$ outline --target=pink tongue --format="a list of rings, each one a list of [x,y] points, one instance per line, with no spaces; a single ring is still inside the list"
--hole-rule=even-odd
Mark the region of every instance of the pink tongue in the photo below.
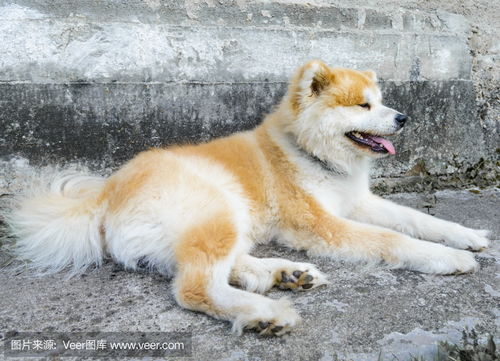
[[[383,145],[388,152],[392,155],[396,154],[395,148],[394,147],[392,143],[388,140],[382,137],[370,136],[371,139],[378,143]]]

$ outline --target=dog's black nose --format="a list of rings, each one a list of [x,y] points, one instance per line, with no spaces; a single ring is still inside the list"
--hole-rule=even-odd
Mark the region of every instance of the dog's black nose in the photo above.
[[[395,118],[397,124],[401,127],[403,127],[407,120],[409,120],[409,117],[407,115],[401,114],[397,114]]]

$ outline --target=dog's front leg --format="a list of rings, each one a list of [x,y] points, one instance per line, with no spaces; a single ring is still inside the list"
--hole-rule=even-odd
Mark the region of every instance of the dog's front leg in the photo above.
[[[402,232],[411,236],[431,241],[437,242],[441,241],[451,246],[462,249],[480,250],[488,246],[489,241],[487,240],[488,231],[482,230],[474,230],[453,222],[443,220],[423,213],[408,207],[401,206],[372,194],[370,194],[361,201],[354,209],[348,218],[355,220],[385,227]]]
[[[282,229],[282,236],[281,240],[297,249],[307,250],[310,254],[357,261],[374,262],[384,261],[394,268],[406,268],[427,273],[444,274],[461,273],[473,271],[479,267],[472,253],[466,251],[454,249],[443,245],[415,239],[403,234],[387,229],[346,219],[336,217],[325,212],[307,212],[301,217],[287,222]]]

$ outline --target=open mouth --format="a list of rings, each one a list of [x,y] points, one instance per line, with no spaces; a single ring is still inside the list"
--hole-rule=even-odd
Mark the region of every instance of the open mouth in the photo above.
[[[352,131],[345,134],[349,139],[358,144],[364,146],[368,148],[372,151],[378,153],[388,153],[392,155],[396,154],[394,146],[390,141],[384,138],[366,133],[361,132],[357,131]]]

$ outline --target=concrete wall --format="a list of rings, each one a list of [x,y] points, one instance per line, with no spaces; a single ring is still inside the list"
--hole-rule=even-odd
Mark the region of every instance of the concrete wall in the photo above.
[[[479,71],[489,76],[498,70],[494,56],[499,44],[490,46],[494,53],[474,54],[474,45],[483,44],[472,35],[481,31],[471,20],[445,4],[436,9],[427,2],[422,6],[408,1],[399,6],[390,2],[365,1],[283,2],[253,1],[180,1],[140,0],[80,1],[17,0],[0,2],[0,156],[4,161],[15,155],[27,158],[33,165],[51,161],[83,160],[97,169],[117,166],[137,152],[150,146],[199,141],[255,126],[284,93],[287,79],[295,68],[308,59],[320,58],[332,65],[376,70],[388,104],[411,115],[413,120],[396,143],[399,154],[374,173],[382,179],[378,186],[387,190],[397,187],[416,188],[423,180],[413,177],[423,173],[434,184],[458,185],[467,183],[492,184],[498,172],[495,168],[498,146],[498,103],[494,103],[498,78],[489,79],[488,88],[477,87]],[[485,88],[492,91],[485,96]]]

